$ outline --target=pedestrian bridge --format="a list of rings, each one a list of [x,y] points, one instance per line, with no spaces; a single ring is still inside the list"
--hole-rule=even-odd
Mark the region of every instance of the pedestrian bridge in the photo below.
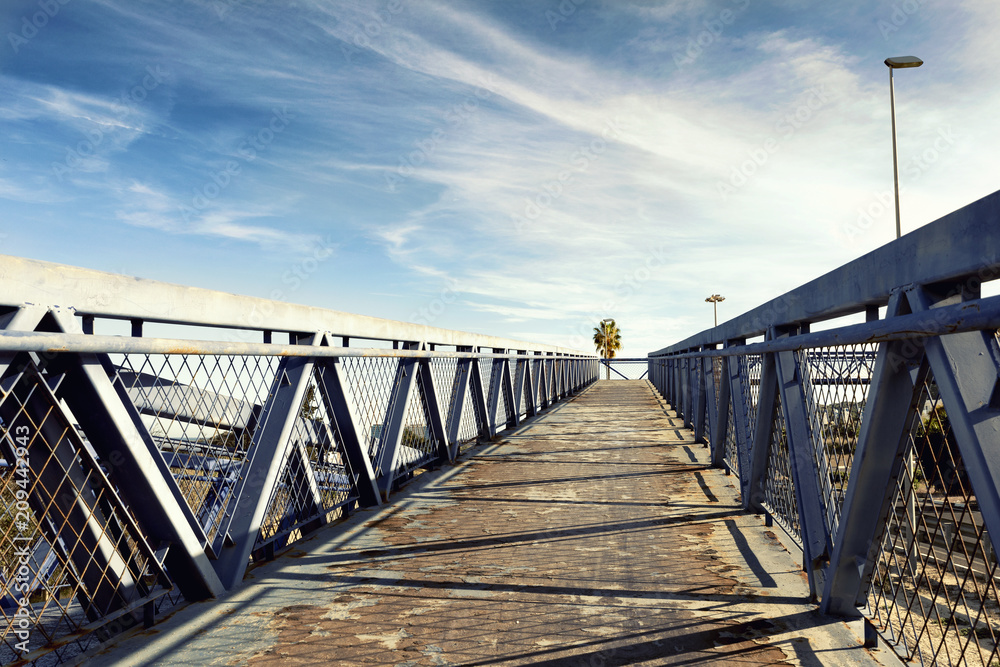
[[[713,329],[648,354],[642,380],[598,381],[603,362],[579,351],[267,301],[11,257],[0,257],[0,633],[3,664],[267,662],[273,660],[389,664],[677,664],[721,662],[831,664],[903,658],[927,665],[990,665],[1000,660],[996,543],[1000,530],[1000,297],[983,296],[1000,273],[1000,194],[991,195]]]
[[[610,382],[601,380],[495,440],[470,450],[457,464],[419,477],[386,506],[358,511],[334,529],[319,531],[272,562],[250,570],[250,583],[222,600],[195,604],[161,624],[108,650],[101,658],[112,664],[223,664],[236,660],[253,664],[285,659],[310,664],[334,660],[342,664],[419,665],[710,663],[730,660],[750,664],[775,664],[790,658],[809,664],[874,664],[847,625],[820,616],[809,602],[800,565],[763,526],[762,518],[742,512],[734,486],[721,469],[710,470],[708,451],[646,381]]]

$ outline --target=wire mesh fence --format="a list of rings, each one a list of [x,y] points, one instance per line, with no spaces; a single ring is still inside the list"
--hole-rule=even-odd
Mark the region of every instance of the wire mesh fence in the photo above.
[[[197,517],[208,539],[214,540],[247,459],[261,412],[276,377],[278,363],[277,358],[204,355],[160,355],[127,354],[108,356],[114,369],[113,383],[123,389],[170,469],[183,497]]]
[[[739,456],[739,451],[732,405],[728,405],[726,410],[727,418],[726,436],[724,450],[724,463],[727,469],[730,473],[735,474],[738,479],[742,479],[744,472],[741,467]]]
[[[289,445],[285,450],[278,465],[280,482],[273,489],[265,517],[255,542],[255,550],[273,544],[279,548],[300,538],[305,527],[312,523],[314,527],[332,520],[339,514],[337,510],[360,499],[357,490],[358,476],[352,469],[341,432],[336,420],[330,413],[321,394],[326,369],[318,368],[309,382],[305,396],[294,423]]]
[[[834,533],[838,526],[860,428],[876,355],[876,344],[865,344],[825,348],[809,351],[806,364],[801,365],[807,375],[804,379],[808,390],[804,392],[811,416],[810,427],[814,443],[813,454],[823,492],[821,496],[824,502],[829,530]]]
[[[768,451],[768,460],[763,487],[763,506],[770,514],[788,533],[800,547],[802,543],[802,537],[793,476],[784,419],[781,409],[779,397],[772,415],[759,415],[760,418],[770,419],[772,423],[770,430],[771,436]]]
[[[876,541],[871,585],[865,609],[881,632],[903,658],[926,665],[994,665],[998,660],[998,638],[1000,634],[1000,607],[997,586],[997,561],[948,418],[931,372],[920,382],[920,392],[907,426],[899,476],[888,493],[889,518]]]
[[[157,554],[102,464],[59,407],[59,401],[33,364],[8,379],[0,406],[0,449],[5,463],[0,469],[0,544],[4,545],[0,553],[0,663],[29,662],[52,664],[73,659],[117,633],[141,625],[161,609],[179,600]]]
[[[862,573],[855,606],[902,659],[926,666],[1000,664],[1000,603],[997,556],[965,454],[976,454],[983,445],[969,429],[1000,407],[1000,389],[985,395],[979,408],[951,399],[935,380],[935,372],[948,374],[953,393],[960,382],[961,358],[935,366],[922,341],[897,348],[869,341],[784,348],[764,341],[756,349],[772,345],[773,351],[756,352],[750,345],[727,352],[729,368],[737,370],[732,378],[723,377],[722,353],[704,357],[711,369],[704,381],[689,371],[698,354],[650,359],[654,386],[680,411],[696,409],[686,397],[703,390],[718,409],[685,416],[685,420],[703,419],[707,434],[724,427],[726,439],[718,445],[718,463],[741,478],[743,507],[764,512],[787,533],[794,545],[808,552],[831,579],[838,571],[830,562],[840,542],[859,529],[845,523],[845,506],[860,493],[867,499],[852,513],[875,517],[867,554],[851,561]],[[996,366],[1000,357],[1000,340],[993,329],[969,338],[986,352],[971,359],[968,368]],[[876,457],[890,481],[885,488],[866,488],[854,478],[870,473]],[[896,435],[874,420],[888,420],[886,403],[895,406]],[[882,380],[880,403],[872,407],[875,381],[891,372],[902,380]],[[817,499],[821,514],[806,523],[804,510],[811,497]],[[912,386],[912,395],[887,396],[885,386]],[[827,546],[820,552],[806,541],[823,535]],[[844,594],[827,579],[824,596]],[[740,428],[738,413],[745,415],[745,429]],[[795,413],[795,405],[803,406],[804,417]],[[836,336],[851,338],[847,327]],[[703,388],[683,384],[706,381]],[[799,429],[787,419],[802,420]],[[856,456],[863,446],[868,458]],[[980,410],[970,422],[970,411]]]
[[[374,461],[379,459],[383,442],[382,433],[397,370],[395,360],[388,358],[345,358],[343,362],[346,379],[362,436],[367,443],[369,457]]]
[[[387,501],[391,491],[424,468],[436,466],[490,436],[489,399],[495,395],[495,431],[513,426],[543,407],[540,371],[562,365],[558,388],[570,395],[596,379],[596,368],[583,359],[521,358],[509,353],[417,350],[370,350],[362,354],[329,355],[198,352],[201,341],[189,341],[180,352],[109,350],[105,353],[5,353],[0,346],[0,664],[58,664],[74,661],[124,632],[150,625],[169,607],[222,590],[222,581],[238,581],[249,563],[274,557],[275,552],[362,505]],[[245,538],[236,527],[250,515],[259,517]],[[157,494],[139,492],[140,487],[161,489]],[[543,376],[557,386],[555,371]],[[550,390],[543,403],[556,400]]]
[[[605,359],[600,361],[602,368],[601,373],[602,379],[623,381],[621,380],[637,380],[644,379],[648,373],[648,360],[645,358],[637,359]]]

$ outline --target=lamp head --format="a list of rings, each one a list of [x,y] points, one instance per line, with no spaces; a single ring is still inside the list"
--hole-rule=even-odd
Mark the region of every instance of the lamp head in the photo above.
[[[893,57],[887,58],[884,62],[890,69],[909,68],[918,67],[924,64],[922,60],[914,56],[903,56],[899,57]]]

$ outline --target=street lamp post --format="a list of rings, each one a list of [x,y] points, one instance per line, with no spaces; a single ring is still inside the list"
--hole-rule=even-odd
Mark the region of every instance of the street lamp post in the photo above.
[[[704,300],[704,301],[713,303],[714,319],[714,326],[718,327],[717,310],[717,306],[718,302],[724,301],[726,298],[718,294],[714,294]]]
[[[892,130],[893,162],[896,221],[896,239],[900,238],[901,234],[899,194],[897,157],[896,129],[894,107],[894,96],[893,73],[894,69],[919,67],[923,64],[922,60],[914,56],[888,57],[884,62],[889,69],[890,77],[890,95]]]
[[[884,62],[889,69],[890,77],[890,99],[892,126],[893,160],[896,224],[896,238],[900,239],[901,233],[896,133],[894,106],[894,94],[893,71],[897,69],[918,67],[924,64],[922,60],[914,56],[888,57]],[[913,489],[910,485],[907,502],[908,526],[916,526],[916,501]],[[916,536],[910,530],[909,541],[912,546],[908,553],[908,559],[911,568],[914,572],[917,566]],[[908,479],[911,485],[915,471],[915,456],[911,450],[907,457]]]

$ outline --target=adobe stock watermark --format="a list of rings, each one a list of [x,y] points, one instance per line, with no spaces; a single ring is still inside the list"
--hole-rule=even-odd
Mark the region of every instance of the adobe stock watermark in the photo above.
[[[726,8],[720,11],[717,16],[703,20],[704,29],[688,41],[687,48],[682,52],[676,52],[673,59],[675,66],[679,69],[692,64],[703,54],[705,50],[717,41],[723,33],[726,27],[732,25],[738,16],[750,6],[752,0],[731,0],[737,8],[733,9]]]
[[[552,31],[555,31],[560,24],[566,21],[575,14],[579,5],[583,4],[587,0],[561,0],[555,10],[546,10],[544,15]]]
[[[907,193],[909,185],[916,183],[955,143],[957,139],[951,126],[938,129],[937,135],[932,144],[906,162],[900,170],[901,176],[907,179],[905,184],[900,184],[900,195]],[[885,190],[874,193],[868,203],[858,207],[856,220],[845,225],[842,231],[849,241],[853,241],[864,234],[879,222],[887,213],[894,218],[895,210],[895,199],[891,190]]]
[[[446,311],[449,305],[453,303],[457,300],[458,288],[459,284],[457,280],[451,278],[445,287],[441,289],[438,295],[427,304],[418,308],[410,317],[410,321],[414,323],[429,326],[439,319]]]
[[[247,322],[251,327],[260,328],[266,327],[268,319],[274,315],[275,308],[272,302],[283,302],[296,292],[319,271],[320,267],[334,255],[336,244],[330,235],[322,239],[315,240],[310,250],[297,260],[282,274],[280,281],[283,287],[272,290],[268,296],[269,301],[255,302],[247,316]],[[240,336],[249,339],[255,332],[241,330]]]
[[[888,41],[891,35],[899,30],[909,22],[910,18],[918,12],[922,7],[926,0],[906,0],[892,5],[892,12],[887,19],[878,19],[876,24],[884,39]]]
[[[185,222],[189,222],[199,213],[207,208],[211,202],[222,194],[242,172],[243,165],[238,161],[229,159],[221,169],[212,174],[206,182],[194,189],[190,205],[180,204],[179,211]],[[252,162],[275,141],[276,137],[286,129],[295,115],[289,112],[286,105],[280,109],[274,108],[269,122],[254,132],[250,133],[237,147],[236,152],[246,163]]]
[[[134,279],[124,274],[124,270],[119,270],[118,272],[110,274],[104,279],[102,279],[100,291],[93,291],[87,294],[86,302],[88,306],[96,306],[104,308],[108,307],[112,304],[113,300],[119,297],[121,293],[125,291],[129,285],[134,284]]]
[[[620,136],[625,124],[619,116],[605,123],[600,136],[575,150],[570,159],[571,166],[558,172],[554,178],[543,184],[534,195],[525,198],[522,212],[511,212],[511,220],[517,232],[522,232],[526,226],[537,221],[566,191],[571,184],[576,174],[585,173],[596,160],[606,152],[609,143]]]
[[[356,30],[350,42],[342,43],[341,50],[347,62],[353,64],[353,56],[371,47],[372,40],[380,37],[385,29],[392,21],[394,16],[401,14],[406,9],[402,0],[389,0],[384,10],[378,11],[368,20],[364,22],[360,30]]]
[[[212,0],[211,6],[220,20],[224,20],[227,15],[233,10],[243,6],[247,3],[248,0]]]
[[[399,156],[398,166],[392,171],[385,174],[386,187],[389,192],[396,193],[399,185],[415,173],[418,168],[428,163],[451,131],[456,130],[467,122],[480,108],[480,103],[489,99],[494,95],[490,88],[495,82],[492,73],[474,92],[460,103],[454,105],[442,114],[445,127],[437,127],[426,137],[414,142],[414,150]]]
[[[13,428],[13,442],[15,455],[13,480],[15,502],[13,507],[16,511],[13,524],[16,532],[13,536],[14,555],[17,567],[13,575],[13,592],[21,594],[15,597],[17,607],[10,625],[12,632],[18,641],[13,647],[22,656],[28,652],[32,629],[35,622],[33,608],[28,596],[36,576],[32,566],[32,547],[36,539],[29,502],[29,492],[33,485],[30,476],[30,469],[28,459],[28,449],[31,439],[31,428],[22,424]]]
[[[828,104],[833,97],[824,84],[809,89],[807,98],[792,111],[780,118],[775,126],[776,135],[770,136],[757,146],[747,152],[748,157],[731,169],[728,181],[717,181],[716,189],[723,201],[727,201],[737,190],[745,186],[768,162],[772,156],[780,150],[782,143],[790,138],[800,129],[811,121],[822,108]]]
[[[570,346],[579,349],[584,349],[589,343],[591,336],[590,328],[596,323],[613,314],[623,303],[631,298],[641,290],[644,284],[651,280],[656,271],[666,265],[668,254],[665,245],[661,244],[650,250],[649,254],[630,271],[624,272],[614,286],[614,296],[600,304],[601,312],[592,312],[586,315],[586,323],[581,323],[574,332]]]
[[[60,182],[70,173],[84,166],[87,159],[94,157],[105,139],[121,130],[120,125],[113,125],[109,130],[103,130],[99,126],[84,132],[84,138],[75,145],[66,147],[65,155],[62,161],[52,163],[52,172]],[[123,90],[112,106],[116,118],[119,122],[123,121],[136,111],[139,105],[145,101],[151,92],[159,87],[171,73],[160,65],[146,66],[146,73],[136,85]]]
[[[37,36],[61,10],[71,0],[39,0],[37,4],[41,11],[23,15],[21,19],[20,30],[16,32],[8,32],[7,37],[14,53],[18,54],[21,48]]]

